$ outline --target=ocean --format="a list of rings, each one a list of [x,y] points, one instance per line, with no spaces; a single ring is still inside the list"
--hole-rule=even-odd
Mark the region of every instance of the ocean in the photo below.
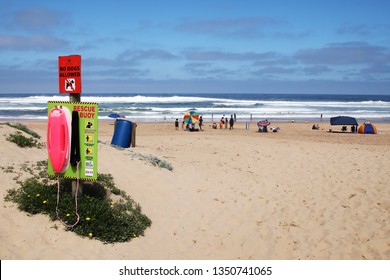
[[[308,121],[313,122],[324,121],[328,121],[330,117],[339,116],[348,116],[355,117],[361,123],[366,121],[377,122],[390,122],[390,95],[352,95],[328,94],[324,95],[306,94],[184,94],[81,94],[81,102],[95,102],[99,104],[99,119],[110,119],[109,114],[114,113],[121,115],[134,122],[173,122],[177,117],[180,121],[188,110],[196,110],[206,122],[214,121],[218,122],[223,115],[229,117],[235,113],[238,122],[257,121],[264,119],[275,122]],[[47,101],[69,101],[69,96],[62,94],[4,94],[0,95],[0,120],[5,121],[32,120],[47,120]]]

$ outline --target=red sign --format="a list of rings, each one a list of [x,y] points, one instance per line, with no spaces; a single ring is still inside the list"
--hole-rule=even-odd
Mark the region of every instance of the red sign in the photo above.
[[[59,85],[59,93],[76,94],[80,94],[82,89],[81,82],[81,55],[71,55],[69,56],[59,56],[58,61]]]

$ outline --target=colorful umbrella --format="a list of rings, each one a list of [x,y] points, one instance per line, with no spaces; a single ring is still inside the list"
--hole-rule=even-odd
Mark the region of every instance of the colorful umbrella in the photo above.
[[[268,120],[261,120],[263,121],[259,121],[257,124],[258,126],[265,127],[271,124],[270,123]]]
[[[187,112],[184,116],[183,121],[187,124],[192,124],[196,123],[199,119],[199,114],[197,112],[193,111],[191,111]]]

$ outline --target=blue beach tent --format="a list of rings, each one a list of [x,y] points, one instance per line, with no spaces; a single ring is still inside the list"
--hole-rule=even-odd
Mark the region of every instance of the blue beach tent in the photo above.
[[[346,116],[337,116],[339,117],[334,117],[330,118],[330,123],[332,126],[335,125],[339,125],[343,126],[342,132],[343,130],[343,132],[347,131],[347,126],[351,126],[351,132],[355,132],[356,133],[358,129],[358,123],[356,119],[352,117]]]
[[[331,125],[354,125],[358,126],[358,123],[356,119],[352,117],[346,116],[337,116],[339,117],[334,117],[330,118],[330,121]]]

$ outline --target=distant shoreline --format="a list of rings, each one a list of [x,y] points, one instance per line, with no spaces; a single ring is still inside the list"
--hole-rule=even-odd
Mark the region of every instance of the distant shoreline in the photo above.
[[[198,114],[203,116],[205,122],[218,122],[223,115],[228,117],[232,114],[236,114],[238,122],[253,122],[265,119],[275,122],[320,122],[322,117],[323,122],[328,122],[330,117],[343,116],[355,117],[361,123],[368,121],[375,123],[390,123],[390,96],[366,95],[317,95],[295,94],[225,94],[159,94],[98,94],[94,95],[84,95],[81,101],[99,103],[99,120],[112,120],[108,116],[114,112],[135,122],[148,122],[152,123],[173,121],[177,118],[182,119],[185,113],[190,110],[195,110]],[[69,97],[65,96],[47,95],[32,95],[28,94],[12,95],[0,95],[0,120],[31,121],[45,121],[47,117],[47,103],[58,100],[54,102],[68,102]]]
[[[272,123],[307,123],[314,124],[312,123],[321,124],[330,124],[330,118],[323,118],[323,120],[315,119],[311,119],[305,120],[301,119],[289,120],[285,120],[277,119],[278,120],[267,119]],[[0,118],[0,123],[12,122],[29,123],[38,123],[47,122],[47,119],[29,119],[25,118],[21,119],[14,119]],[[175,120],[175,118],[165,120],[154,120],[156,121],[148,120],[133,120],[129,118],[124,119],[137,123],[162,123],[160,124],[169,123],[173,123]],[[376,124],[390,124],[390,120],[359,120],[359,118],[356,118],[359,124],[363,124],[364,122],[368,122]],[[246,123],[256,123],[262,119],[251,120],[237,120],[237,123],[245,124]],[[204,117],[204,124],[216,122],[218,124],[220,119],[214,118],[214,122]],[[98,122],[115,122],[115,119],[99,119]]]

